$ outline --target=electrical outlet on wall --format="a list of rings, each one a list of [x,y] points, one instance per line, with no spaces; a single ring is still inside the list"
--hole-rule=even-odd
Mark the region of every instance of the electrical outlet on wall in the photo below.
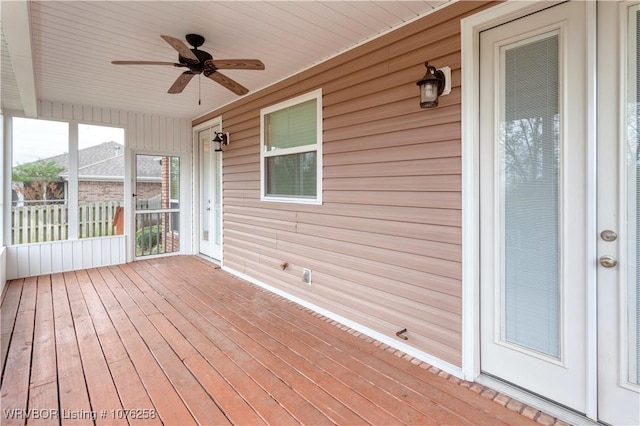
[[[312,272],[311,270],[307,268],[303,268],[302,277],[302,282],[306,284],[310,285],[312,280]]]

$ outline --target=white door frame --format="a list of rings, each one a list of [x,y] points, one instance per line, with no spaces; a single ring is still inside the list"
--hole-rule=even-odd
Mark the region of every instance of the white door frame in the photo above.
[[[186,185],[183,175],[188,175],[189,171],[187,163],[189,158],[184,154],[177,152],[174,153],[157,150],[136,149],[131,151],[131,157],[128,161],[125,155],[125,160],[130,171],[131,169],[131,176],[129,193],[132,194],[138,192],[137,186],[138,182],[137,177],[137,156],[175,157],[179,158],[180,170],[180,197],[178,209],[162,209],[165,210],[179,210],[174,212],[179,213],[180,218],[179,223],[180,229],[186,229],[189,225],[189,221],[185,213],[186,209],[182,206],[187,206],[190,202],[184,190]],[[136,200],[132,197],[128,197],[131,201],[130,213],[128,216],[128,226],[125,220],[125,235],[132,235],[126,249],[131,252],[131,261],[147,259],[183,254],[188,251],[183,247],[188,247],[189,243],[188,239],[180,239],[180,248],[178,251],[158,254],[139,256],[136,255],[136,214],[144,212],[144,210],[137,211],[136,206]],[[125,182],[125,191],[127,190],[127,186]],[[127,206],[125,202],[125,213]],[[130,166],[126,162],[130,161]]]
[[[624,147],[631,142],[628,138],[627,105],[635,101],[637,87],[636,38],[637,21],[633,25],[628,18],[634,17],[640,6],[637,1],[601,2],[598,9],[599,25],[604,22],[599,33],[599,73],[606,78],[608,85],[599,87],[598,100],[601,107],[598,118],[599,145],[598,161],[605,164],[599,172],[600,200],[598,207],[598,232],[607,229],[615,229],[619,236],[615,241],[609,242],[599,239],[599,256],[611,254],[619,261],[619,266],[611,269],[600,268],[598,280],[599,292],[599,310],[606,313],[598,318],[600,329],[613,332],[600,332],[599,337],[599,358],[612,360],[600,366],[599,386],[600,418],[615,424],[632,424],[637,421],[640,403],[639,386],[631,383],[628,367],[636,361],[629,350],[629,331],[627,303],[635,300],[628,292],[631,286],[636,284],[636,278],[630,276],[630,266],[634,276],[637,266],[635,247],[630,250],[630,246],[635,245],[635,217],[629,217],[629,206],[635,210],[636,202],[635,185],[629,185],[630,164],[628,158],[629,150]],[[617,405],[624,406],[627,410],[617,410]]]
[[[530,2],[508,1],[461,20],[462,116],[462,335],[462,368],[465,379],[487,384],[499,391],[516,396],[522,401],[534,407],[556,415],[565,420],[574,423],[584,423],[585,419],[533,395],[481,374],[480,355],[480,260],[479,240],[480,228],[479,205],[480,201],[479,174],[479,144],[480,124],[478,111],[479,105],[479,46],[480,32],[552,6],[559,2]],[[588,89],[586,94],[588,123],[586,131],[589,169],[588,183],[589,191],[587,195],[589,208],[588,229],[596,233],[595,196],[596,99],[595,86],[596,54],[596,31],[588,31],[596,26],[596,2],[587,2],[586,40],[587,48],[587,72]],[[597,368],[596,301],[595,264],[589,272],[587,295],[587,358],[586,415],[594,421],[597,417]],[[596,243],[592,237],[586,250],[591,258],[596,259]]]
[[[218,127],[222,130],[222,116],[219,116],[199,124],[192,128],[193,142],[193,150],[194,154],[193,159],[193,232],[193,250],[194,254],[200,254],[200,229],[201,225],[200,216],[200,172],[200,163],[199,132],[210,127]],[[221,252],[219,261],[223,264],[223,258],[224,248],[222,243],[224,236],[222,235],[223,229],[220,229],[221,235]],[[223,214],[223,204],[221,207],[221,218]]]

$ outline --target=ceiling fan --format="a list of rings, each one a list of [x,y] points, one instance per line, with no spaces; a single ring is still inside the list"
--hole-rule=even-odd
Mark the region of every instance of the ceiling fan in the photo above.
[[[204,44],[205,38],[197,34],[187,34],[185,38],[193,48],[189,48],[182,40],[166,35],[160,35],[168,43],[179,53],[178,63],[153,61],[112,61],[112,64],[121,65],[168,65],[176,67],[187,67],[188,71],[183,72],[168,90],[170,94],[181,93],[194,75],[202,74],[225,87],[238,95],[246,95],[249,90],[217,70],[226,69],[264,70],[266,66],[258,59],[213,59],[212,55],[197,48]]]

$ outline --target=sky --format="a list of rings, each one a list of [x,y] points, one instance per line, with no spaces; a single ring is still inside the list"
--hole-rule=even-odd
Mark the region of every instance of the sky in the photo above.
[[[14,139],[12,166],[35,161],[68,152],[68,132],[69,124],[64,122],[18,118],[13,118],[13,141]],[[83,124],[79,124],[79,149],[99,144],[103,142],[114,141],[124,145],[124,129],[118,128]]]

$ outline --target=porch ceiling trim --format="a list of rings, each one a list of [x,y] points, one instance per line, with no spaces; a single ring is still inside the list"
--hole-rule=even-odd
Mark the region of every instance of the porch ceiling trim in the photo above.
[[[2,28],[5,38],[9,55],[13,69],[24,113],[28,117],[37,117],[37,100],[35,78],[32,53],[32,47],[30,3],[26,0],[2,2],[1,13]]]

